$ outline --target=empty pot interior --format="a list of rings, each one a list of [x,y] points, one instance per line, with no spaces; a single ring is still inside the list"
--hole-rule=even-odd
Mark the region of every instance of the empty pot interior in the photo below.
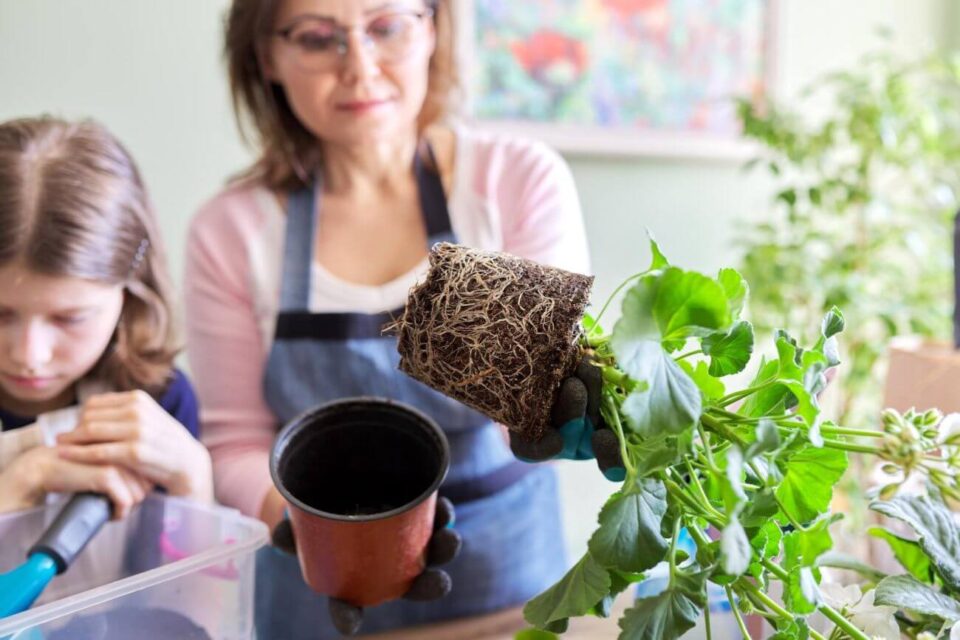
[[[446,470],[444,450],[436,435],[415,416],[387,405],[367,407],[360,405],[341,407],[311,416],[285,447],[278,465],[279,474],[285,487],[295,498],[315,510],[341,516],[358,516],[380,514],[405,506],[425,496]]]

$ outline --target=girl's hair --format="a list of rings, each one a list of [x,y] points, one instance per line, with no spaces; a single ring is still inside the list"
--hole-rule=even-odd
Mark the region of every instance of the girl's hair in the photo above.
[[[270,188],[287,189],[303,186],[322,164],[316,137],[302,125],[292,110],[281,87],[264,77],[261,62],[263,54],[271,36],[279,0],[233,0],[227,19],[224,52],[228,68],[233,104],[241,135],[246,141],[259,147],[261,156],[246,176],[261,180]],[[449,112],[455,91],[459,86],[456,72],[454,26],[450,0],[426,0],[426,6],[432,10],[436,34],[436,47],[429,63],[427,95],[418,117],[417,127],[420,133]]]
[[[117,390],[144,389],[156,395],[167,384],[178,349],[172,324],[171,288],[155,217],[137,168],[128,152],[103,126],[91,121],[72,123],[48,117],[13,120],[0,125],[0,266],[18,261],[33,272],[54,276],[66,276],[125,286],[121,316],[109,346],[91,373]]]

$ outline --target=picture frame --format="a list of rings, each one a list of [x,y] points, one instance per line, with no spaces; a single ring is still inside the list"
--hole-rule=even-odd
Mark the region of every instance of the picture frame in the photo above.
[[[562,152],[585,155],[642,156],[743,160],[756,148],[741,137],[733,97],[746,96],[760,103],[774,91],[776,0],[528,0],[462,0],[458,4],[459,50],[468,121],[486,130],[521,134],[542,140]]]

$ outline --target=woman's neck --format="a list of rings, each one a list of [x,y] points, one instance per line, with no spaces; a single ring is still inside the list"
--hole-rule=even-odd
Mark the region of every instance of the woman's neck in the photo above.
[[[340,146],[332,144],[326,144],[323,149],[323,181],[325,193],[354,197],[363,197],[369,194],[402,190],[409,181],[411,174],[411,164],[418,142],[416,134],[362,146]]]

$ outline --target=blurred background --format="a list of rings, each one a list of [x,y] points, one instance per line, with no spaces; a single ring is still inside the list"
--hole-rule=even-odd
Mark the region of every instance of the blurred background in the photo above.
[[[755,288],[751,316],[758,327],[791,325],[802,334],[825,305],[872,301],[897,291],[915,293],[918,298],[878,310],[865,304],[863,314],[880,321],[858,340],[854,321],[847,353],[853,371],[833,389],[834,410],[845,415],[875,416],[880,402],[884,352],[891,336],[909,333],[948,339],[950,299],[948,214],[956,211],[954,172],[960,165],[957,86],[957,65],[950,62],[949,51],[960,47],[960,3],[949,0],[780,0],[769,14],[766,68],[769,86],[762,110],[744,104],[738,115],[748,137],[720,153],[672,153],[669,132],[657,149],[608,152],[580,148],[564,152],[579,188],[597,282],[593,300],[599,305],[624,278],[647,265],[646,230],[650,230],[673,263],[702,271],[740,265]],[[227,0],[0,0],[0,119],[46,113],[72,118],[93,117],[104,123],[122,139],[139,162],[158,211],[176,279],[181,277],[187,223],[199,205],[252,159],[234,125],[221,58],[221,31]],[[571,558],[580,555],[595,524],[593,517],[612,489],[590,464],[564,463],[562,473]],[[856,260],[842,260],[859,241],[876,253],[858,252]],[[787,303],[810,311],[789,317],[783,311]],[[895,172],[897,167],[914,167],[910,180]],[[791,287],[810,293],[803,299],[791,298]],[[785,253],[792,242],[808,253]],[[462,3],[461,15],[472,16],[473,6]],[[852,165],[837,159],[853,153]],[[866,237],[881,226],[882,235]]]

